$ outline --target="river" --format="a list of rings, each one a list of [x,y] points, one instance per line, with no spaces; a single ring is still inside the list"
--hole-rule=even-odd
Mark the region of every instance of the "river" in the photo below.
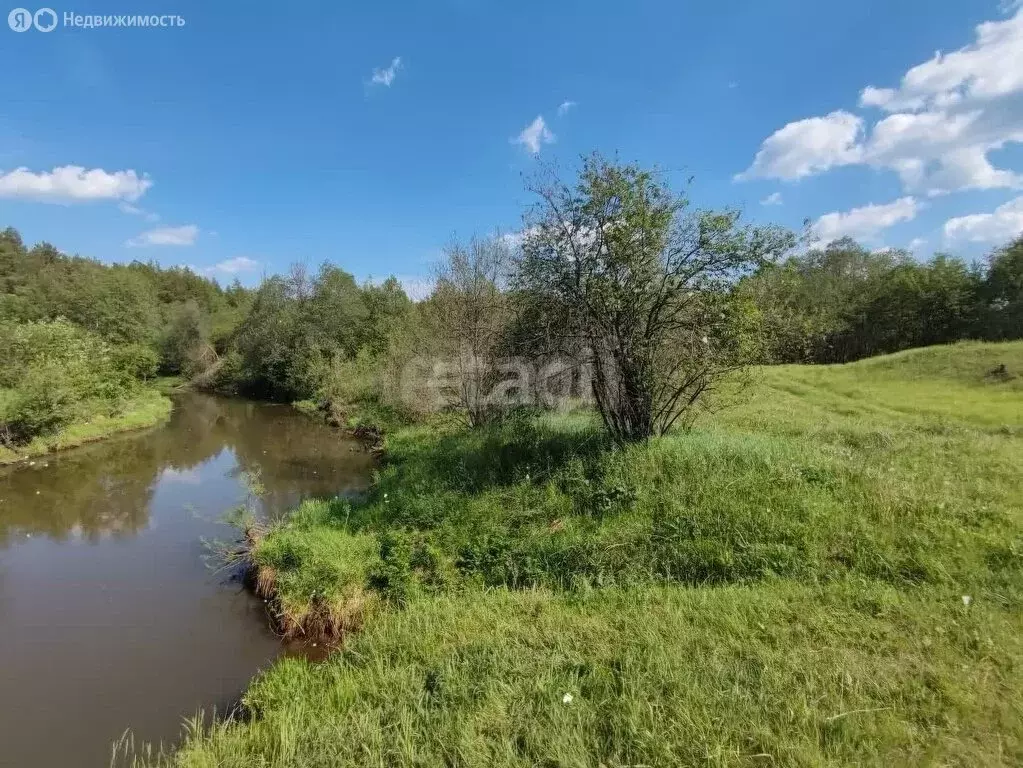
[[[276,516],[307,497],[355,493],[368,485],[373,457],[358,444],[290,408],[187,393],[177,398],[169,424],[0,470],[0,766],[109,766],[112,744],[129,728],[136,741],[174,743],[180,736],[183,719],[201,710],[222,712],[233,706],[251,678],[284,650],[269,628],[262,602],[204,562],[205,540],[232,540],[236,532],[223,522],[225,514],[242,503],[254,504],[261,515]],[[249,491],[249,477],[257,477],[264,491],[254,500]]]

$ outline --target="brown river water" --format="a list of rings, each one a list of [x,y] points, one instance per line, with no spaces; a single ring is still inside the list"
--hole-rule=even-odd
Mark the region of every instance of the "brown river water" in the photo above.
[[[206,566],[204,540],[234,540],[237,532],[223,522],[225,514],[243,503],[254,504],[262,515],[277,516],[304,498],[356,493],[367,486],[374,460],[359,444],[287,407],[189,394],[176,398],[174,414],[166,426],[118,437],[0,471],[0,766],[48,768],[110,765],[112,744],[130,729],[135,740],[173,744],[180,738],[183,720],[201,710],[222,712],[234,705],[252,677],[285,650],[270,630],[263,604],[234,581]],[[254,501],[246,477],[258,476],[264,492]]]

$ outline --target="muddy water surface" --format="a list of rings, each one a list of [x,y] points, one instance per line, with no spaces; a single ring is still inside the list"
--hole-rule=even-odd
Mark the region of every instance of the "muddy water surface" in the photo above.
[[[34,465],[0,469],[0,766],[37,767],[108,766],[112,743],[130,728],[136,740],[172,743],[180,736],[182,720],[198,711],[231,707],[254,674],[283,651],[269,628],[262,603],[205,565],[203,539],[231,540],[235,532],[221,521],[228,511],[250,499],[246,477],[257,475],[264,491],[257,504],[262,515],[278,515],[303,498],[358,492],[367,485],[373,458],[356,443],[286,407],[189,394],[179,398],[169,425],[37,460]]]

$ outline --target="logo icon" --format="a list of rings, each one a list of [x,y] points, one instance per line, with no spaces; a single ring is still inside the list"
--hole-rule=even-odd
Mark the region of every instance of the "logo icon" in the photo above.
[[[31,28],[33,23],[33,15],[31,11],[23,8],[16,8],[11,10],[8,16],[8,22],[9,26],[13,31],[20,32],[24,32]]]
[[[42,32],[52,32],[57,25],[57,15],[53,8],[40,8],[32,19],[35,23],[36,29]]]
[[[57,16],[54,10],[49,8],[40,8],[34,15],[34,26],[41,32],[51,32],[57,25]]]

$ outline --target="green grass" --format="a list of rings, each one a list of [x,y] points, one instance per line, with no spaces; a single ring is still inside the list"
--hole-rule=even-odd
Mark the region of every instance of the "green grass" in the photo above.
[[[254,683],[245,700],[254,717],[197,730],[170,762],[179,766],[481,765],[1009,765],[1023,762],[1023,387],[1023,342],[928,348],[842,366],[763,368],[748,402],[701,422],[696,430],[620,450],[607,443],[593,417],[583,413],[524,418],[475,433],[431,425],[400,429],[386,437],[387,460],[367,500],[309,503],[255,546],[252,559],[271,576],[281,611],[301,623],[371,605],[342,650],[321,666],[293,659],[280,662]]]
[[[350,765],[566,766],[1015,764],[1021,755],[1021,616],[984,600],[965,607],[959,595],[931,589],[905,593],[883,585],[841,584],[819,589],[785,582],[754,587],[606,589],[580,594],[499,591],[430,597],[368,623],[343,653],[320,665],[289,658],[255,681],[246,698],[253,719],[199,731],[175,760],[183,768],[319,767]]]
[[[93,442],[121,432],[149,427],[160,423],[169,417],[172,407],[171,401],[154,389],[146,389],[122,406],[115,414],[98,413],[87,419],[74,422],[54,434],[37,437],[27,444],[11,448],[0,445],[0,465],[10,464],[27,459]]]

